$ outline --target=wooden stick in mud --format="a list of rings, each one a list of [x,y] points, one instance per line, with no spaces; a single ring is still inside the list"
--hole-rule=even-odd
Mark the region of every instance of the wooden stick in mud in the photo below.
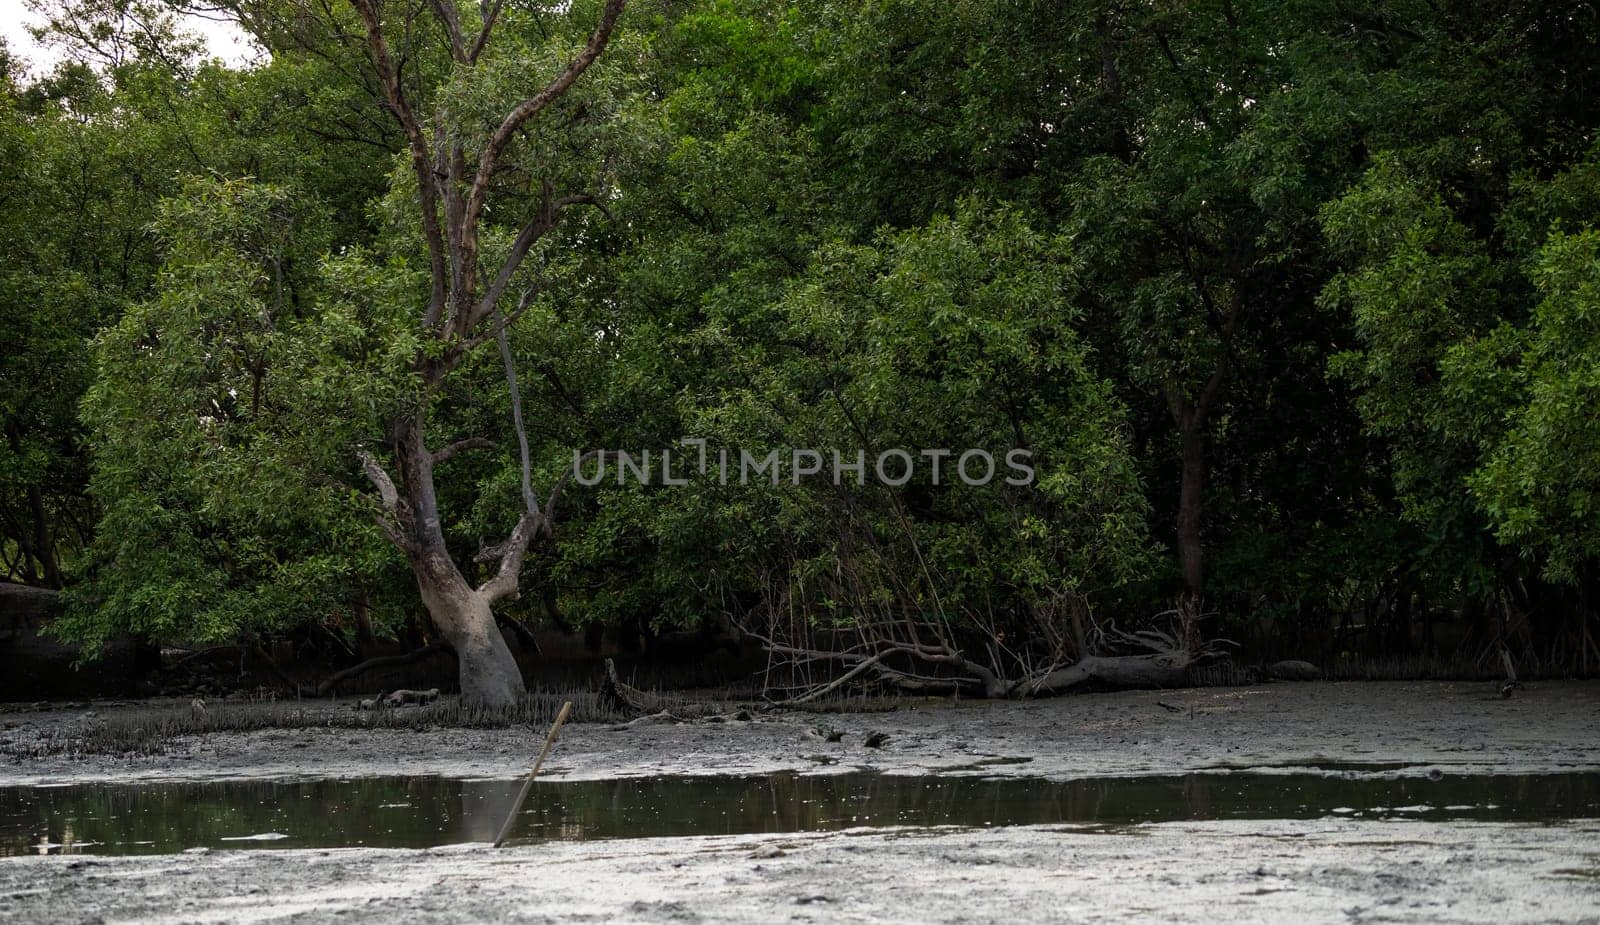
[[[513,829],[514,823],[551,748],[561,727],[567,719],[573,704],[568,700],[560,710],[548,734],[543,746],[508,815],[494,843],[495,848],[501,847]]]

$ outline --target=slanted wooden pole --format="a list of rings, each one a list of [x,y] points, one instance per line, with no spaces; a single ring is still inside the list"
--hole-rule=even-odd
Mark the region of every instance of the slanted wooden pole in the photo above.
[[[511,833],[516,819],[531,790],[533,783],[554,743],[560,729],[568,717],[573,704],[568,700],[560,710],[550,730],[538,756],[494,842],[495,849],[501,847]]]

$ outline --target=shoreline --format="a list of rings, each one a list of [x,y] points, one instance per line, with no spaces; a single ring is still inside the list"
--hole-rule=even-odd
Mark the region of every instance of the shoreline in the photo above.
[[[1085,694],[1035,701],[921,702],[881,713],[758,713],[751,721],[647,723],[624,727],[598,723],[568,724],[541,775],[546,779],[863,770],[900,774],[981,772],[986,775],[1062,779],[1203,771],[1297,769],[1338,764],[1397,765],[1394,773],[1421,773],[1432,767],[1456,773],[1530,773],[1600,767],[1600,682],[1541,682],[1509,699],[1498,698],[1494,685],[1474,682],[1314,682],[1243,687]],[[315,727],[177,736],[154,755],[32,754],[46,738],[64,736],[118,712],[178,708],[138,703],[124,706],[0,714],[6,725],[0,750],[0,787],[67,783],[418,775],[506,779],[524,774],[545,733],[530,726],[503,728],[362,729]],[[878,748],[864,746],[872,732],[888,737]],[[828,732],[843,732],[842,742],[828,742]]]

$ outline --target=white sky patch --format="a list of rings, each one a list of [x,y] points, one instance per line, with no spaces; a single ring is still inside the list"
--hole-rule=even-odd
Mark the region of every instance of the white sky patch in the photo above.
[[[43,19],[29,10],[24,0],[0,0],[0,33],[12,55],[22,60],[28,73],[36,76],[46,74],[64,57],[61,49],[36,42],[27,27],[43,25]],[[232,66],[243,66],[264,58],[264,54],[235,23],[196,16],[183,16],[183,28],[204,37],[209,54]]]

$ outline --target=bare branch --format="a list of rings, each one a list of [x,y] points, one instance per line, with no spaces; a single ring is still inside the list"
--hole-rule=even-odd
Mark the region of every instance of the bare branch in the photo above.
[[[552,189],[547,180],[542,185],[542,192],[539,205],[534,214],[516,237],[496,276],[469,317],[462,319],[459,330],[464,337],[472,331],[482,319],[494,313],[497,303],[532,246],[557,223],[559,211],[552,199]]]
[[[543,513],[538,512],[534,501],[534,508],[523,513],[509,538],[501,545],[484,548],[475,559],[480,563],[499,560],[499,565],[494,575],[480,586],[478,593],[491,604],[501,599],[517,595],[520,569],[531,541],[537,536],[550,534],[556,507],[565,485],[581,462],[599,451],[590,451],[582,455],[572,468],[563,473],[551,491]]]
[[[526,513],[537,516],[539,512],[538,502],[531,486],[531,471],[529,445],[523,418],[521,396],[515,372],[515,365],[504,325],[499,325],[497,339],[510,395],[514,428],[520,455],[520,486]]]
[[[432,459],[435,464],[442,462],[468,450],[475,449],[492,449],[497,445],[487,438],[479,437],[472,437],[452,443],[432,453]]]
[[[498,337],[501,332],[506,330],[529,311],[542,288],[543,280],[535,280],[524,292],[516,309],[496,318],[487,330],[481,331],[462,342],[452,353],[457,356],[464,355],[490,339]]]
[[[473,45],[468,54],[468,64],[475,64],[487,43],[493,28],[497,22],[501,12],[503,0],[485,0],[480,5],[483,20],[480,31]]]
[[[819,699],[848,684],[860,675],[880,666],[884,655],[881,653],[862,660],[828,684],[816,686],[803,694],[781,701],[785,705],[799,705]]]
[[[400,504],[398,492],[391,478],[387,472],[371,453],[363,450],[357,454],[362,464],[363,470],[378,491],[383,508],[392,513],[398,513]]]
[[[504,555],[506,543],[502,543],[493,545],[480,546],[480,550],[473,557],[474,562],[481,564],[499,561]]]
[[[376,518],[379,527],[390,541],[402,549],[411,549],[415,545],[407,530],[412,516],[409,507],[401,497],[388,473],[372,454],[364,450],[357,453],[364,472],[377,490],[382,510]]]
[[[592,194],[584,193],[565,196],[556,201],[555,205],[558,211],[573,205],[583,204],[592,206],[601,211],[609,221],[616,221],[615,216],[605,202]]]
[[[499,271],[469,317],[465,320],[460,329],[465,339],[485,318],[495,313],[496,305],[534,244],[559,223],[561,214],[565,209],[575,205],[590,205],[598,209],[609,219],[614,221],[614,215],[602,200],[588,193],[570,195],[552,200],[552,190],[549,183],[545,181],[539,207],[514,241]],[[525,293],[518,313],[525,310],[530,297]],[[469,346],[482,342],[483,338],[468,338]],[[498,323],[502,329],[510,325],[508,321]],[[530,286],[530,291],[536,292],[536,288]],[[492,336],[500,336],[497,330]]]
[[[801,648],[782,644],[756,633],[751,633],[772,654],[791,656],[810,661],[832,661],[851,667],[842,676],[783,702],[788,703],[805,703],[825,695],[870,671],[880,679],[902,690],[918,690],[976,688],[988,697],[1006,697],[1015,685],[997,677],[993,671],[943,647],[932,647],[911,643],[886,642],[872,647],[873,651],[863,653],[858,646],[848,650],[835,651]],[[915,661],[948,665],[969,675],[944,677],[919,675],[891,667],[883,663],[893,656]]]
[[[318,685],[316,692],[318,696],[325,696],[334,690],[341,682],[380,667],[388,667],[407,664],[424,659],[436,653],[452,650],[447,642],[441,640],[430,643],[412,652],[371,658],[337,672],[327,678]]]
[[[495,574],[478,589],[478,593],[490,604],[507,597],[515,597],[518,592],[518,581],[520,569],[528,546],[534,535],[539,532],[543,518],[536,513],[524,512],[502,549],[499,566]]]

